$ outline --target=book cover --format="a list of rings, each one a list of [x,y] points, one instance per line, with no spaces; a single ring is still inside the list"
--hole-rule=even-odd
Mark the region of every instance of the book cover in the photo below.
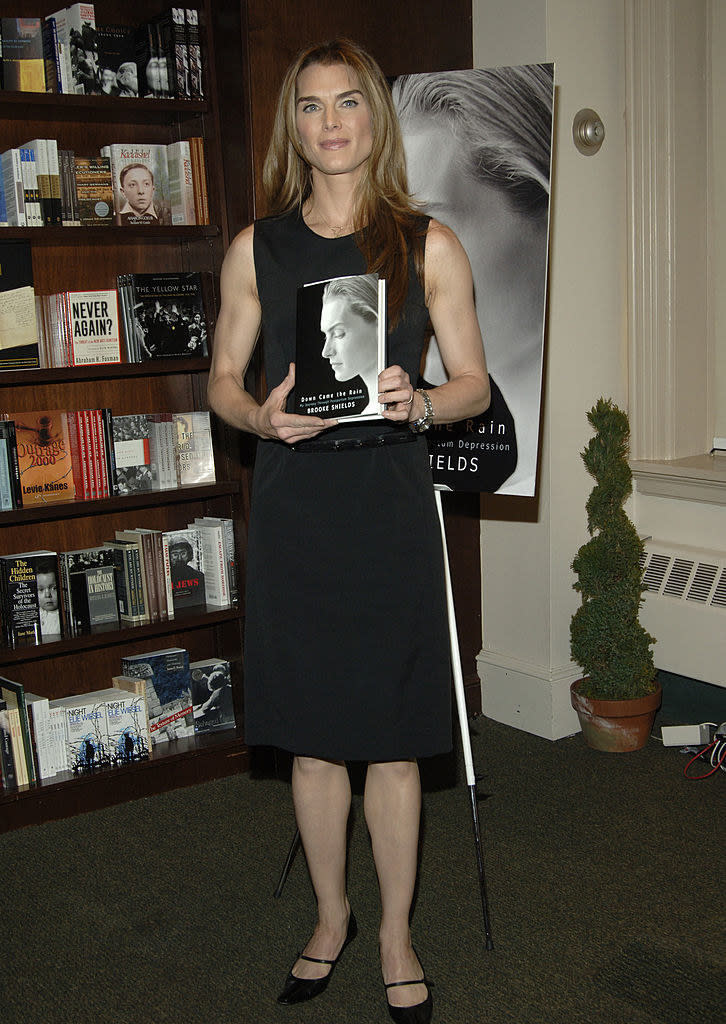
[[[175,427],[175,446],[177,473],[180,486],[191,485],[216,481],[210,417],[209,411],[193,411],[185,413],[172,413],[172,421]]]
[[[343,420],[347,422],[381,418],[382,408],[378,401],[378,375],[385,367],[386,316],[385,282],[372,273],[331,279],[300,286],[297,297],[296,349],[296,377],[292,408],[295,413]]]
[[[39,779],[53,778],[58,769],[55,763],[53,737],[48,698],[25,691],[25,700],[33,746],[33,751],[36,768],[36,774]]]
[[[138,97],[138,71],[136,61],[136,29],[127,25],[115,24],[97,25],[98,61],[100,88],[101,94],[126,97]]]
[[[75,489],[69,443],[68,431],[65,414],[60,410],[5,412],[2,417],[15,422],[19,466],[24,506],[55,503],[75,499]]]
[[[2,42],[2,71],[3,89],[17,91],[46,92],[45,67],[41,22],[41,18],[11,18],[3,17],[0,21],[0,30]]]
[[[30,150],[34,154],[36,175],[43,226],[49,226],[55,223],[51,192],[50,163],[47,141],[43,139],[34,139],[23,144],[21,148]]]
[[[118,629],[119,619],[115,580],[114,565],[100,565],[80,572],[71,573],[69,577],[71,607],[72,605],[74,635],[92,634],[111,629]]]
[[[106,744],[106,718],[105,709],[106,691],[93,691],[88,693],[61,698],[49,702],[49,709],[59,709],[63,719],[65,736],[65,761],[68,769],[75,774],[87,773],[109,766],[110,762]]]
[[[3,611],[3,629],[5,642],[9,647],[14,648],[60,639],[62,631],[59,590],[57,553],[49,550],[39,550],[0,556],[0,565]]]
[[[207,356],[207,326],[203,293],[203,282],[201,272],[136,273],[128,275],[134,328],[139,348],[140,360]]]
[[[223,659],[214,657],[190,663],[193,708],[195,732],[202,733],[234,728],[235,722],[230,662]]]
[[[116,622],[118,622],[118,611],[116,600],[115,560],[113,551],[104,545],[94,545],[84,548],[60,552],[59,557],[60,584],[65,612],[65,620],[67,632],[74,636],[92,632],[88,610],[87,588],[85,584],[86,575],[89,571],[110,570],[114,581],[113,585],[114,601],[116,605]],[[80,592],[81,607],[76,607],[75,594]]]
[[[31,245],[28,241],[0,240],[0,369],[23,369],[39,367],[39,343],[35,310],[35,295],[33,275]]]
[[[194,734],[194,722],[191,695],[191,681],[188,651],[182,648],[170,648],[123,657],[121,667],[123,675],[147,679],[146,695],[151,741],[153,745]]]
[[[139,96],[146,98],[162,98],[161,72],[159,65],[159,47],[157,34],[154,26],[149,21],[138,26],[136,33],[136,58]]]
[[[70,338],[72,366],[92,364],[121,363],[121,350],[118,303],[118,295],[115,289],[67,292],[69,316],[68,329]]]
[[[106,747],[113,766],[148,759],[150,747],[149,727],[145,694],[140,695],[133,691],[126,691],[115,686],[106,692],[105,708],[106,716]]]
[[[84,3],[75,3],[66,8],[70,49],[71,69],[75,93],[80,94],[92,95],[101,93],[98,75],[98,45],[94,4]]]
[[[42,227],[43,222],[34,151],[22,145],[19,149],[21,162],[21,173],[23,181],[25,206],[27,222],[27,226]]]
[[[109,157],[111,164],[115,223],[119,225],[171,225],[171,217],[166,146],[162,144],[118,143],[102,147],[101,156]]]
[[[201,537],[198,528],[188,528],[182,530],[165,532],[168,544],[170,564],[174,611],[176,615],[188,608],[205,605],[205,580],[202,568]]]
[[[82,226],[95,226],[112,224],[114,220],[113,203],[113,193],[110,158],[106,157],[84,157],[74,156],[76,190],[79,215]]]
[[[51,22],[56,50],[56,74],[59,78],[59,91],[66,94],[74,93],[75,89],[72,75],[70,45],[68,16],[66,7],[46,17],[45,22]]]
[[[112,427],[114,442],[114,455],[116,466],[116,485],[118,495],[153,490],[148,422],[145,413],[121,415],[112,417]]]

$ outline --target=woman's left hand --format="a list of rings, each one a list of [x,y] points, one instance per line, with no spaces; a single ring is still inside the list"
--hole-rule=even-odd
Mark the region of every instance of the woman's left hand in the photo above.
[[[383,416],[388,419],[401,422],[407,422],[410,417],[415,391],[408,375],[399,365],[393,365],[383,370],[378,376],[379,396],[379,402],[384,405]]]

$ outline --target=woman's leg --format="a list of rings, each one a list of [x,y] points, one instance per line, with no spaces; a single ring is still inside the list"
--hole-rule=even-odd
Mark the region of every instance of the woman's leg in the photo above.
[[[294,757],[292,779],[293,802],[310,875],[317,900],[318,922],[313,935],[303,951],[307,956],[335,960],[345,940],[350,910],[346,894],[346,864],[347,824],[351,802],[350,780],[345,764],[305,757]],[[329,972],[330,966],[298,960],[293,967],[293,975],[305,979],[321,978]]]
[[[373,762],[368,767],[364,799],[365,815],[372,842],[372,849],[380,886],[382,913],[380,932],[380,950],[384,983],[407,981],[421,977],[423,972],[411,945],[409,917],[417,873],[421,792],[418,766],[415,761]],[[396,1006],[408,1006],[423,1002],[428,996],[424,984],[387,989],[389,1004]]]

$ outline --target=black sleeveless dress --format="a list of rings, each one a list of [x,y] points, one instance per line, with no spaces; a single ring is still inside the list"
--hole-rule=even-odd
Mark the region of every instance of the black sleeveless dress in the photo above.
[[[451,749],[451,676],[442,548],[425,439],[417,438],[407,443],[318,452],[273,441],[259,441],[254,474],[246,572],[245,731],[248,744],[276,746],[300,755],[339,760],[392,760],[433,755]],[[262,313],[264,359],[269,389],[283,380],[295,354],[296,293],[300,284],[366,272],[363,259],[351,236],[335,239],[319,237],[296,212],[254,223],[254,260]],[[417,380],[427,315],[421,288],[411,266],[409,292],[403,316],[388,338],[388,365],[398,363]],[[315,439],[367,437],[409,428],[380,420],[339,426]]]

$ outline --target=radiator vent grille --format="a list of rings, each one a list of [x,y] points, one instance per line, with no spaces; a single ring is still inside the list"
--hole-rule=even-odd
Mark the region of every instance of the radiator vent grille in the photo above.
[[[697,549],[678,548],[650,540],[646,543],[645,558],[641,560],[642,581],[647,591],[678,600],[726,610],[726,555]]]

